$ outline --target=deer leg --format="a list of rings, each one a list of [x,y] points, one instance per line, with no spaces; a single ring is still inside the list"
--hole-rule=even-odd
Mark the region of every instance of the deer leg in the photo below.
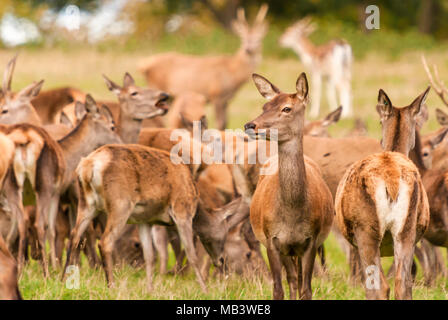
[[[96,251],[96,242],[97,238],[95,233],[95,229],[93,225],[93,221],[88,225],[87,230],[85,234],[85,253],[88,259],[89,265],[92,269],[100,265],[100,261]]]
[[[313,242],[304,253],[303,257],[301,257],[302,261],[302,276],[303,278],[302,283],[302,287],[300,293],[300,300],[312,300],[312,291],[311,284],[314,267],[317,249]]]
[[[363,283],[366,293],[366,298],[370,300],[375,299],[389,299],[389,294],[390,290],[382,269],[380,254],[380,240],[376,237],[363,230],[355,230],[355,234],[357,246],[357,250],[360,258],[362,271],[365,280]]]
[[[154,257],[154,249],[151,235],[152,231],[152,227],[146,224],[142,224],[138,226],[139,230],[139,235],[140,241],[142,245],[143,253],[145,261],[146,272],[147,286],[147,291],[150,292],[153,290],[153,276],[155,260]]]
[[[8,242],[11,242],[11,246],[17,238],[17,232],[18,230],[19,242],[18,251],[17,255],[18,273],[20,274],[23,269],[25,262],[25,257],[27,249],[27,243],[28,221],[28,216],[26,212],[23,207],[22,200],[22,193],[15,193],[9,199],[10,205],[12,212],[12,218],[15,222],[16,225],[11,228],[17,230],[14,232],[16,236],[12,240],[12,237],[8,239]]]
[[[312,92],[311,103],[311,107],[309,115],[312,119],[318,117],[319,113],[321,95],[322,85],[322,79],[320,73],[316,72],[314,72],[312,76],[312,87],[311,94]]]
[[[208,292],[200,270],[197,257],[193,239],[192,220],[187,220],[177,221],[173,218],[177,226],[182,243],[184,244],[188,261],[192,266],[195,272],[198,281],[200,285],[203,292]]]
[[[342,114],[341,112],[341,117],[344,118],[350,117],[354,114],[353,113],[351,102],[351,91],[350,78],[342,78],[337,84],[338,89],[339,93],[340,103],[343,107]]]
[[[47,221],[46,212],[48,212],[48,207],[51,202],[51,196],[46,194],[42,195],[43,194],[36,194],[36,212],[34,225],[36,230],[37,236],[37,241],[39,249],[41,256],[41,263],[43,270],[45,279],[49,276],[48,262],[48,258],[46,252],[46,235]]]
[[[267,254],[271,271],[273,282],[273,298],[276,300],[284,300],[284,293],[282,285],[282,267],[280,254],[278,250],[273,243],[272,239],[269,239],[267,245]]]
[[[286,270],[288,285],[289,283],[290,300],[296,300],[297,296],[297,273],[295,268],[294,257],[288,256],[280,255],[282,263]]]
[[[411,270],[413,261],[414,249],[413,241],[412,241],[414,237],[406,237],[406,240],[404,241],[398,239],[394,239],[394,247],[395,273],[395,299],[400,300],[404,299],[408,300],[412,299],[412,287],[413,283]]]
[[[364,274],[361,270],[361,265],[359,253],[357,248],[351,245],[350,244],[349,253],[349,262],[350,274],[350,278],[352,285],[355,285],[360,282],[363,282],[364,278]]]
[[[338,107],[337,105],[336,86],[334,80],[333,80],[330,78],[327,82],[327,97],[329,108],[330,110],[334,110]]]
[[[75,264],[73,262],[78,260],[78,258],[80,249],[79,246],[81,239],[84,233],[96,215],[96,211],[94,206],[86,203],[84,199],[80,199],[77,214],[76,222],[74,227],[71,232],[69,241],[67,245],[67,254],[66,263],[62,277],[63,280],[65,276],[65,271],[69,265]]]
[[[53,268],[57,268],[60,262],[56,256],[56,222],[59,206],[59,195],[55,194],[50,198],[50,202],[48,208],[48,236],[50,244],[50,251],[51,263]]]
[[[101,238],[99,243],[99,247],[103,263],[103,267],[105,272],[108,285],[109,288],[114,287],[114,281],[112,269],[113,267],[113,252],[115,244],[116,239],[121,235],[124,230],[127,221],[133,209],[130,202],[121,200],[121,203],[115,206],[112,206],[111,210],[109,210],[109,215],[106,226],[105,230]]]
[[[216,128],[219,130],[225,130],[225,129],[227,125],[227,107],[228,103],[227,100],[219,100],[215,102],[215,104]]]
[[[160,267],[159,271],[161,275],[165,275],[167,273],[168,251],[168,236],[166,228],[167,227],[154,225],[151,229],[152,229],[152,240],[155,248],[159,256],[160,263]]]

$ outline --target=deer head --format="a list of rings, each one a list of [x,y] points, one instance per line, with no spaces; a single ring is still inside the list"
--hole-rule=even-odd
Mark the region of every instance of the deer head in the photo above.
[[[426,169],[431,169],[432,165],[433,154],[433,150],[441,143],[442,143],[448,132],[448,128],[444,128],[446,129],[439,131],[436,135],[422,141],[421,152],[422,159]]]
[[[378,99],[378,103],[376,108],[380,116],[382,127],[382,138],[381,143],[384,150],[400,152],[408,156],[409,151],[415,146],[415,135],[416,125],[422,106],[425,102],[430,89],[429,87],[408,106],[401,108],[394,107],[386,93],[381,89],[379,90]]]
[[[232,28],[236,34],[240,37],[242,44],[242,48],[247,55],[253,56],[258,55],[261,51],[262,41],[268,30],[268,23],[264,20],[268,10],[268,4],[263,4],[260,8],[258,12],[252,27],[250,27],[245,17],[245,12],[243,8],[239,8],[237,12],[237,19],[232,22]]]
[[[263,113],[254,120],[245,125],[245,131],[249,130],[248,135],[254,132],[256,136],[266,137],[269,140],[271,135],[270,129],[278,129],[278,143],[286,142],[296,137],[303,135],[305,109],[308,102],[308,81],[304,72],[298,78],[296,82],[296,93],[289,94],[283,93],[275,86],[265,78],[257,74],[253,74],[253,80],[258,90],[262,96],[269,100],[263,107]],[[265,129],[262,131],[258,130]]]
[[[5,124],[12,124],[20,122],[25,122],[37,125],[41,125],[41,121],[39,117],[31,103],[31,100],[38,95],[42,87],[44,80],[32,83],[17,93],[13,93],[11,90],[12,77],[16,63],[17,55],[15,55],[9,62],[4,73],[1,96],[0,103],[0,123]]]
[[[223,207],[209,212],[205,210],[203,205],[199,204],[197,213],[193,220],[193,227],[196,233],[199,237],[204,247],[211,258],[215,266],[222,269],[224,266],[224,248],[228,232],[249,216],[249,206],[239,197],[234,200]]]
[[[108,107],[104,105],[99,108],[91,95],[87,93],[85,104],[78,101],[76,102],[75,109],[76,118],[81,119],[78,126],[87,125],[91,127],[91,131],[95,133],[95,140],[97,144],[96,148],[97,148],[105,144],[116,143],[120,143],[122,142],[117,132],[112,114]]]
[[[305,17],[295,23],[291,26],[287,28],[280,38],[279,42],[282,47],[290,47],[288,48],[294,47],[299,39],[303,37],[307,37],[311,34],[316,30],[316,24],[312,22],[311,17]]]
[[[121,112],[123,116],[135,120],[141,121],[145,119],[152,118],[156,116],[163,115],[168,111],[168,101],[171,99],[169,95],[159,90],[139,87],[135,85],[135,81],[129,73],[125,73],[122,87],[116,84],[104,75],[103,77],[109,90],[116,94],[120,103]]]

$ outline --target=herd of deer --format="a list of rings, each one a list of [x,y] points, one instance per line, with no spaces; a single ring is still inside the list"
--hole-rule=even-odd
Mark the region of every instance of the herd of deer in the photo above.
[[[341,117],[351,115],[350,90],[351,48],[345,41],[334,41],[316,48],[307,38],[314,28],[307,18],[288,28],[279,43],[296,51],[312,75],[312,116],[319,114],[321,80],[327,78],[329,104],[334,107],[336,88],[342,105],[322,120],[307,122],[304,113],[311,97],[306,73],[298,76],[295,93],[285,94],[265,78],[253,72],[261,59],[262,40],[267,31],[266,16],[268,6],[262,5],[251,27],[241,8],[232,27],[242,40],[242,47],[234,56],[196,57],[170,53],[154,56],[140,65],[149,85],[148,89],[137,86],[130,74],[125,73],[122,87],[103,75],[107,88],[117,96],[119,102],[95,101],[91,95],[71,87],[42,91],[43,79],[17,92],[10,91],[17,55],[6,66],[0,96],[0,299],[21,299],[17,280],[29,258],[40,260],[45,277],[60,266],[66,248],[66,261],[62,276],[68,266],[79,263],[80,250],[84,250],[91,268],[102,263],[109,287],[114,285],[113,268],[116,263],[146,264],[147,290],[153,290],[152,279],[157,256],[161,274],[167,273],[168,243],[176,255],[175,274],[192,267],[203,292],[212,262],[217,274],[236,273],[269,275],[260,248],[260,243],[266,248],[275,299],[283,299],[282,272],[285,267],[291,298],[312,299],[312,272],[318,272],[317,254],[325,268],[324,242],[330,232],[334,233],[347,257],[353,279],[362,280],[368,299],[389,299],[389,287],[381,266],[381,256],[394,256],[395,294],[396,299],[411,299],[416,256],[422,266],[426,284],[431,285],[439,274],[448,275],[438,246],[448,248],[448,143],[444,141],[448,131],[448,115],[437,108],[437,119],[444,128],[421,137],[420,131],[429,114],[425,103],[429,87],[407,107],[396,108],[384,91],[380,89],[376,109],[382,122],[382,143],[366,136],[366,128],[361,123],[345,138],[330,138],[327,128]],[[222,143],[232,145],[233,164],[183,162],[192,154],[170,153],[178,142],[171,139],[174,130],[185,127],[191,134],[182,136],[181,144],[193,139],[193,122],[198,121],[206,129],[205,104],[214,103],[218,129],[226,128],[226,104],[250,75],[261,95],[268,100],[261,115],[244,125],[247,136],[230,138],[221,130]],[[277,170],[268,176],[259,173],[268,163],[250,163],[249,158],[258,151],[258,141],[275,137],[278,141]],[[448,107],[448,92],[434,68],[435,81],[423,57],[422,60],[431,85]],[[378,277],[374,286],[370,281],[373,268]],[[235,148],[234,139],[241,141],[242,149]]]

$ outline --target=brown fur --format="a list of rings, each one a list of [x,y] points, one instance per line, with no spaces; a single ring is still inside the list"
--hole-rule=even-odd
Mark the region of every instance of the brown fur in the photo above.
[[[0,300],[21,300],[22,298],[18,286],[18,275],[17,264],[15,259],[9,251],[5,242],[2,236],[0,234]]]
[[[365,280],[366,295],[368,299],[389,299],[389,288],[382,270],[380,255],[394,255],[395,275],[395,299],[412,299],[412,279],[411,270],[415,245],[421,239],[429,224],[429,210],[428,199],[418,169],[407,156],[410,150],[415,144],[416,120],[421,107],[424,102],[429,91],[429,88],[408,106],[403,108],[395,108],[383,90],[379,92],[377,109],[380,115],[383,129],[383,137],[382,144],[385,152],[374,154],[354,163],[347,171],[341,180],[337,190],[335,202],[336,218],[339,229],[347,240],[354,246],[353,254],[360,256],[362,270],[365,275],[365,279],[369,279],[368,268],[372,265],[379,269],[379,288],[370,288]],[[407,188],[407,194],[401,194],[402,199],[398,200],[399,194],[405,192],[403,188]],[[384,183],[385,193],[382,193],[382,182]]]

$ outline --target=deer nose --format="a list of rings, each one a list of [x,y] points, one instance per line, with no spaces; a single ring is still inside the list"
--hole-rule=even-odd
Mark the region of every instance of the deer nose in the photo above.
[[[244,125],[245,131],[250,130],[255,130],[256,126],[256,124],[252,122],[248,122],[250,123],[247,123]]]
[[[159,95],[159,99],[162,101],[165,101],[170,99],[171,97],[170,95],[164,92],[163,92]]]
[[[250,251],[246,253],[247,260],[248,258],[249,260],[251,256],[251,252]]]

